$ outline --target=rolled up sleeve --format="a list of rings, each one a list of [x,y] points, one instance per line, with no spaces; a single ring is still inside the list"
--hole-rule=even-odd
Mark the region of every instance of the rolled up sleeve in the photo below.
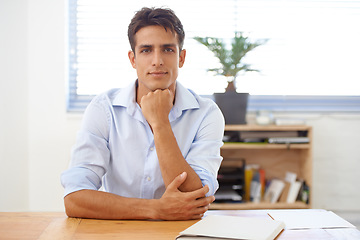
[[[102,178],[107,170],[110,158],[110,152],[108,146],[108,115],[102,106],[97,104],[95,99],[88,107],[84,115],[82,127],[77,136],[77,140],[72,152],[71,162],[69,168],[61,174],[61,182],[64,188],[64,196],[76,191],[87,189],[94,190],[98,190],[102,185]]]
[[[63,172],[61,176],[61,182],[65,190],[64,195],[64,197],[69,194],[80,190],[97,190],[101,187],[102,183],[101,182],[101,178],[94,172],[90,169],[82,167],[73,167]]]
[[[191,148],[186,158],[186,159],[189,164],[194,170],[198,175],[202,182],[203,186],[208,185],[209,189],[207,196],[214,195],[218,188],[217,174],[223,159],[220,153],[220,149],[223,144],[222,140],[224,132],[224,119],[222,114],[218,108],[215,105],[212,109],[204,119],[199,129],[198,133],[194,142],[192,143]]]

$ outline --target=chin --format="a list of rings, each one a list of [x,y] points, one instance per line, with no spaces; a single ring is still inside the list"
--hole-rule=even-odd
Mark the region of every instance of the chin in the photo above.
[[[170,79],[161,79],[157,78],[157,79],[152,78],[148,78],[144,81],[140,81],[139,79],[139,84],[144,85],[142,86],[148,89],[148,90],[153,91],[160,89],[162,90],[167,89],[168,89],[175,84],[175,81],[171,81]]]
[[[163,84],[165,83],[161,83],[159,84],[154,84],[151,86],[151,90],[154,91],[158,89],[161,89],[162,90],[170,88],[170,87],[172,84],[173,83],[169,83]]]

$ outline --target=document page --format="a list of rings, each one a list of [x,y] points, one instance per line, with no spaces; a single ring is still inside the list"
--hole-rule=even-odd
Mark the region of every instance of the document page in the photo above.
[[[176,239],[247,239],[270,240],[274,239],[284,228],[284,223],[280,221],[276,221],[270,218],[258,217],[247,217],[231,216],[213,215],[209,215],[180,233],[180,234]]]
[[[337,215],[331,211],[324,210],[320,209],[303,209],[299,210],[268,210],[268,214],[275,220],[282,221],[285,223],[285,229],[299,229],[330,228],[355,228],[355,226],[350,223]]]

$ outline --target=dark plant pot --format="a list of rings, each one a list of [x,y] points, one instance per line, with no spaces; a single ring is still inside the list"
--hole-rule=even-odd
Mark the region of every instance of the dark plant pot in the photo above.
[[[225,120],[225,124],[246,124],[246,117],[247,105],[249,93],[226,92],[224,93],[214,93],[214,97],[215,101],[221,110],[224,116]]]

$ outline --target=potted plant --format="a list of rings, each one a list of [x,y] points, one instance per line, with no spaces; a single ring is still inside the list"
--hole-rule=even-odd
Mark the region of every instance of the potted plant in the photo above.
[[[215,101],[223,112],[226,124],[246,124],[246,112],[248,96],[248,93],[240,93],[236,92],[236,81],[239,73],[252,71],[259,72],[259,70],[251,68],[251,65],[243,62],[245,55],[257,47],[266,43],[267,39],[252,41],[247,37],[244,36],[242,32],[235,32],[235,36],[232,40],[231,49],[227,48],[224,39],[211,37],[194,37],[195,40],[205,46],[214,53],[215,57],[217,57],[221,65],[221,68],[211,68],[207,70],[213,72],[219,75],[225,76],[228,82],[225,93],[214,93]]]

